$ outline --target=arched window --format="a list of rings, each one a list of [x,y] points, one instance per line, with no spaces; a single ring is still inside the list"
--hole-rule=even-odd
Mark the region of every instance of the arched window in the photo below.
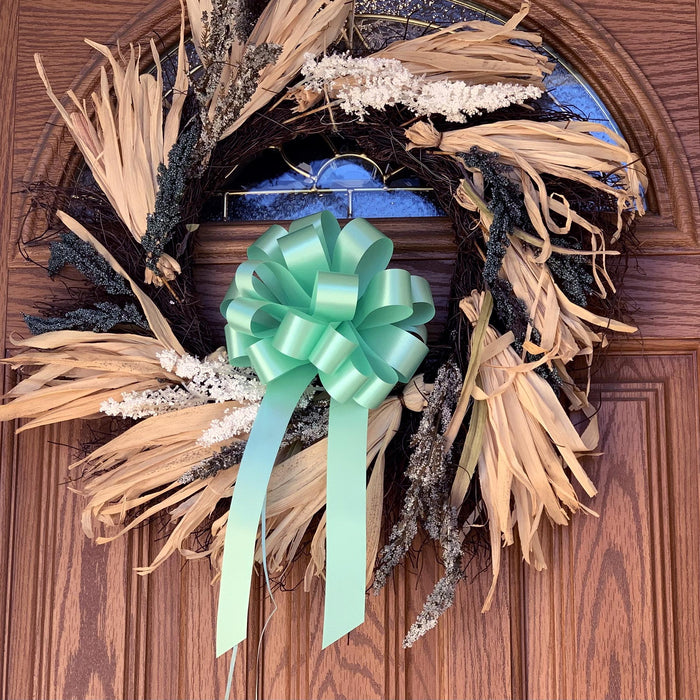
[[[391,163],[380,163],[371,159],[350,140],[332,136],[312,136],[270,149],[248,165],[233,170],[221,189],[213,195],[202,212],[202,221],[223,222],[291,219],[328,208],[336,217],[395,218],[407,217],[418,218],[444,216],[430,188],[412,173]],[[446,0],[432,0],[428,2],[383,0],[366,0],[357,4],[352,43],[373,51],[394,41],[417,36],[456,22],[475,20],[485,20],[503,24],[505,19],[476,3]],[[591,121],[596,121],[619,133],[619,129],[601,100],[587,82],[548,46],[538,49],[547,54],[555,68],[545,79],[547,92],[541,99],[551,111],[574,112]]]

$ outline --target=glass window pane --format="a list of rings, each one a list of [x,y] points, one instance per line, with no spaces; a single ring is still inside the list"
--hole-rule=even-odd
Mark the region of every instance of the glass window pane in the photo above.
[[[261,220],[289,220],[298,218],[325,210],[329,210],[338,218],[350,218],[350,210],[347,192],[310,192],[301,191],[297,192],[231,195],[227,195],[227,210],[225,219],[229,221],[240,220],[248,221]]]

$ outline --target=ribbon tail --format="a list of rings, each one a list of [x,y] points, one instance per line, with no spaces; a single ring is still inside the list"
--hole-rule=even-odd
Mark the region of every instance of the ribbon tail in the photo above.
[[[217,620],[216,653],[217,658],[246,638],[247,617],[256,539],[270,475],[291,416],[303,392],[317,372],[312,365],[305,365],[290,371],[269,383],[249,436],[234,489],[225,536]]]
[[[364,622],[365,609],[366,561],[366,475],[368,410],[353,401],[341,402],[332,399],[330,405],[327,462],[327,477],[326,580],[323,637],[322,647],[325,648]]]

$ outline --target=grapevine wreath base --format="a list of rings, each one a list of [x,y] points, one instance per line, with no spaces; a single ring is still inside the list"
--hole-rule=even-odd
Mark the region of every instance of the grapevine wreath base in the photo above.
[[[580,460],[597,449],[598,429],[587,387],[594,350],[606,344],[609,332],[633,333],[635,328],[616,320],[612,264],[632,240],[633,218],[644,213],[645,168],[615,132],[552,107],[542,80],[551,69],[537,35],[517,28],[530,4],[503,25],[477,21],[440,28],[431,25],[375,50],[352,38],[368,7],[343,0],[186,0],[176,68],[168,79],[153,41],[148,58],[133,46],[115,56],[103,45],[87,42],[108,59],[90,103],[56,98],[39,55],[36,68],[90,170],[74,180],[28,187],[33,206],[47,208],[51,238],[50,275],[72,265],[92,283],[47,315],[25,317],[32,337],[14,340],[20,351],[7,361],[22,374],[0,412],[0,420],[26,419],[19,430],[75,419],[115,418],[115,434],[74,463],[85,498],[82,529],[98,543],[106,543],[156,516],[168,515],[170,531],[157,556],[138,572],[148,574],[176,551],[186,558],[209,558],[222,577],[216,652],[223,653],[244,639],[251,570],[255,562],[280,581],[299,552],[309,552],[304,586],[320,575],[326,586],[324,646],[362,623],[366,586],[379,590],[408,553],[420,529],[439,544],[445,571],[404,640],[410,647],[452,603],[475,539],[489,533],[493,582],[483,606],[488,610],[497,582],[503,546],[518,540],[524,559],[538,569],[546,567],[538,533],[544,521],[566,526],[570,513],[582,508],[572,482],[592,497],[596,491]],[[357,218],[342,229],[327,211],[268,230],[250,249],[221,305],[228,349],[220,348],[201,319],[192,274],[192,252],[202,205],[223,183],[221,163],[242,167],[268,148],[314,134],[338,134],[353,141],[370,158],[408,168],[431,188],[454,228],[457,246],[448,322],[439,343],[428,349],[425,327],[433,312],[429,286],[421,277],[388,267],[392,242],[367,222]],[[571,421],[570,410],[589,422],[581,434]],[[194,49],[189,59],[185,41],[187,15]],[[571,365],[577,357],[582,368],[574,382]],[[155,70],[139,72],[152,58]]]

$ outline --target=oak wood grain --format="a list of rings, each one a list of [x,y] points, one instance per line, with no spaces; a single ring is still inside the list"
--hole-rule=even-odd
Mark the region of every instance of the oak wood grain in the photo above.
[[[7,40],[0,42],[0,65],[4,66],[0,74],[0,162],[2,166],[0,178],[0,231],[6,232],[12,229],[11,189],[12,183],[11,176],[14,154],[15,108],[17,53],[17,38],[19,10],[19,0],[8,0],[0,5],[0,26],[5,28]],[[16,461],[14,457],[14,443],[11,426],[2,425],[0,429],[0,601],[0,649],[2,653],[2,663],[0,667],[0,696],[7,697],[9,660],[7,654],[11,612],[11,587],[13,550],[14,492]],[[0,237],[0,341],[5,348],[6,326],[6,291],[8,287],[8,269],[10,237],[5,234]],[[3,367],[0,371],[0,385],[5,392],[9,387],[9,372]]]
[[[697,546],[699,453],[700,221],[696,189],[700,172],[696,3],[688,0],[653,3],[595,0],[535,0],[529,23],[586,77],[605,101],[627,137],[644,155],[653,182],[648,196],[653,210],[640,227],[642,255],[629,271],[624,289],[642,333],[636,339],[616,342],[596,380],[600,392],[604,455],[589,466],[602,492],[590,504],[602,517],[574,516],[569,527],[546,535],[549,569],[539,574],[523,568],[515,550],[509,552],[491,613],[478,612],[490,579],[486,572],[460,588],[457,603],[435,631],[406,652],[400,642],[441,570],[426,550],[420,579],[410,571],[398,571],[380,596],[368,598],[367,622],[347,639],[321,652],[322,585],[274,594],[279,607],[263,640],[258,673],[258,631],[271,607],[257,581],[248,642],[239,652],[233,697],[255,697],[257,679],[261,698],[655,697],[700,696],[700,553]],[[163,533],[159,526],[141,529],[124,540],[98,548],[83,537],[79,524],[80,499],[66,488],[70,449],[87,435],[80,426],[59,426],[14,437],[4,429],[0,464],[0,583],[3,660],[0,695],[10,698],[223,698],[229,658],[213,659],[216,592],[207,563],[171,560],[149,577],[138,577],[132,569],[149,561]],[[96,83],[99,61],[81,41],[85,35],[112,46],[152,36],[170,45],[179,20],[176,1],[1,0],[0,19],[7,40],[0,43],[0,132],[2,255],[0,261],[0,333],[24,332],[20,313],[61,288],[20,258],[16,246],[26,205],[20,195],[10,196],[22,181],[45,177],[57,182],[72,148],[34,72],[32,53],[40,50],[57,93],[71,86],[79,96],[88,95]],[[443,322],[454,248],[445,221],[430,221],[417,232],[388,221],[380,225],[395,239],[399,264],[432,277]],[[218,327],[217,305],[257,227],[209,227],[200,236],[198,275],[206,318]],[[519,5],[518,0],[494,0],[493,7],[505,14]],[[303,561],[290,574],[292,582],[303,577]]]

